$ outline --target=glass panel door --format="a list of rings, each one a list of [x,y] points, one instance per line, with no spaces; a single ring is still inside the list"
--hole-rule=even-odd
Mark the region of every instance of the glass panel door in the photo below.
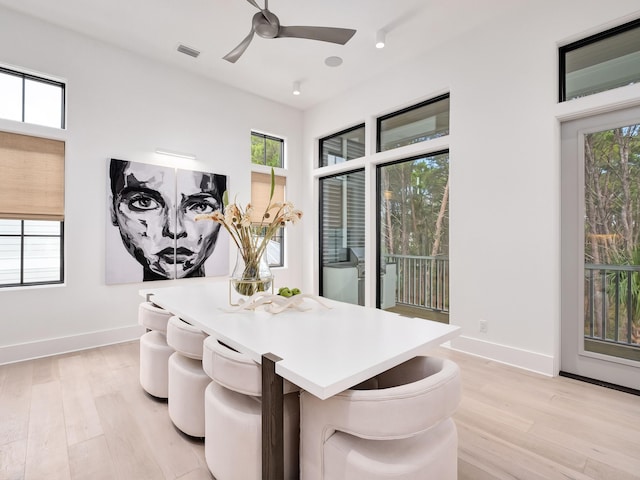
[[[631,108],[572,121],[562,124],[561,211],[561,371],[570,375],[575,375],[634,389],[640,388],[640,108]]]
[[[320,294],[325,297],[354,304],[364,305],[365,245],[365,170],[356,171],[320,179],[320,237],[321,243],[320,268]]]
[[[441,152],[432,155],[419,157],[379,166],[377,173],[378,185],[379,241],[378,307],[404,314],[448,322],[449,296],[449,152]]]
[[[640,144],[640,124],[633,124],[584,134],[584,265],[585,275],[584,350],[622,358],[640,361]]]

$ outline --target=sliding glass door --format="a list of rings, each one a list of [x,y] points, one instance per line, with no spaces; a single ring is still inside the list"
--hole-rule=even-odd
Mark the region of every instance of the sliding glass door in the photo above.
[[[378,231],[378,307],[409,315],[448,322],[449,300],[449,157],[448,150],[425,156],[417,157],[379,166],[377,172]]]
[[[325,297],[354,304],[364,305],[365,243],[365,173],[363,169],[320,179],[320,237],[321,241],[320,258],[320,294]]]

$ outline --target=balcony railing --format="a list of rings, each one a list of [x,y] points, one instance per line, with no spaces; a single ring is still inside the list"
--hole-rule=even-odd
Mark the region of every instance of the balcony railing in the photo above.
[[[422,308],[444,313],[449,313],[449,261],[448,256],[422,256],[400,255],[385,255],[385,263],[390,264],[396,264],[397,277],[396,282],[396,304]]]
[[[584,328],[585,338],[619,345],[640,347],[640,266],[628,265],[607,265],[585,264],[585,323]]]

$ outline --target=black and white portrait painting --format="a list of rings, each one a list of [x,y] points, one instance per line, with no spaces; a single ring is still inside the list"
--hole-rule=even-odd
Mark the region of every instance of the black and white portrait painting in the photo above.
[[[223,209],[222,199],[227,183],[227,176],[212,173],[170,168],[142,163],[111,159],[109,165],[108,179],[109,183],[106,250],[106,284],[223,275],[228,274],[229,265],[228,252],[228,236],[220,233],[220,224],[209,220],[195,221],[196,216]]]

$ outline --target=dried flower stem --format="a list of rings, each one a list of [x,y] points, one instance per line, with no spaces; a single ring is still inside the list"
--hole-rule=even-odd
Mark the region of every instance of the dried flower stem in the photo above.
[[[250,202],[244,209],[237,203],[229,204],[226,191],[223,199],[224,213],[219,210],[209,214],[197,216],[195,220],[212,220],[218,222],[227,230],[240,252],[245,263],[245,275],[246,279],[254,278],[258,272],[260,258],[264,253],[269,243],[278,230],[290,222],[294,224],[303,217],[302,211],[295,209],[291,202],[272,202],[275,184],[275,177],[273,167],[271,173],[271,187],[268,205],[262,214],[260,222],[252,221],[253,208]]]

